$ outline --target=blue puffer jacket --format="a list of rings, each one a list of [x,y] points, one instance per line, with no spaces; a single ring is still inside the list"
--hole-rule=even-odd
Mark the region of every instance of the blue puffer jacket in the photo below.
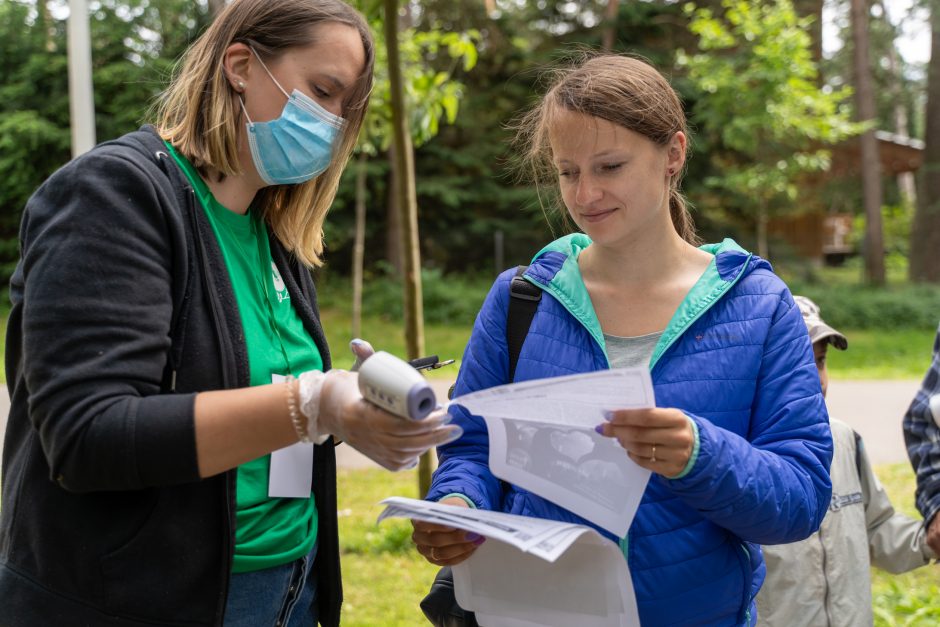
[[[785,284],[773,274],[768,263],[727,241],[702,247],[716,258],[674,314],[649,363],[658,406],[680,408],[691,418],[697,434],[692,459],[677,479],[653,474],[627,537],[618,540],[628,560],[643,625],[750,625],[756,623],[755,597],[766,571],[758,545],[799,541],[817,530],[832,496],[829,472],[832,450],[828,418],[806,328]],[[560,239],[539,252],[524,277],[545,290],[518,360],[515,381],[602,370],[609,367],[603,334],[577,267],[577,256],[591,241],[581,233]],[[428,499],[459,495],[477,507],[551,519],[591,524],[532,493],[501,482],[488,471],[488,436],[484,421],[457,409],[455,420],[466,432],[460,440],[439,449],[440,461]],[[506,383],[509,375],[505,328],[512,270],[498,277],[479,314],[459,373],[455,396]]]

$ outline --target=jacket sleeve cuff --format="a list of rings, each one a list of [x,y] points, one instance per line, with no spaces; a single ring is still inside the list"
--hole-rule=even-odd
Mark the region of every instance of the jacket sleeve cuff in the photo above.
[[[692,429],[693,435],[693,447],[688,462],[680,473],[674,476],[665,478],[671,480],[676,480],[681,479],[690,473],[694,466],[698,458],[700,449],[700,441],[698,425],[695,420],[686,414],[688,420]]]
[[[928,502],[924,514],[924,521],[923,526],[925,530],[928,528],[933,521],[934,517],[940,515],[940,496],[936,496]]]
[[[464,501],[470,508],[475,509],[477,508],[476,504],[467,496],[459,493],[451,493],[440,497],[437,501],[439,502],[445,499],[450,498],[458,498]]]

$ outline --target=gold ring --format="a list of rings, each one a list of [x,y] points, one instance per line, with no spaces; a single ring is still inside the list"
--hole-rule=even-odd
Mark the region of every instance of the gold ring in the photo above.
[[[437,559],[435,551],[435,547],[431,547],[430,552],[430,556],[432,561],[437,561]]]
[[[651,455],[650,460],[649,458],[650,463],[654,463],[657,461],[656,456],[656,446],[654,443],[651,448]]]

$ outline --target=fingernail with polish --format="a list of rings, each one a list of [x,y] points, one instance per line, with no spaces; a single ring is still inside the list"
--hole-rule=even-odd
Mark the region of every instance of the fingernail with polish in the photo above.
[[[602,413],[603,418],[608,421],[612,420],[614,416],[614,412],[611,410],[603,410]]]
[[[463,429],[458,426],[451,427],[451,434],[448,438],[444,443],[444,444],[453,442],[462,437],[463,433]]]
[[[597,433],[603,435],[604,433],[604,428],[605,424],[603,423],[598,425],[594,428],[594,429]]]
[[[441,425],[446,425],[451,423],[453,419],[453,416],[449,414],[444,414],[440,419],[440,421],[439,421]]]
[[[473,532],[469,532],[465,534],[465,541],[469,542],[474,543],[481,539],[482,537],[481,535]]]
[[[352,345],[359,346],[364,344],[363,340],[359,338],[356,338],[351,340],[350,344]]]
[[[486,538],[482,536],[472,542],[475,546],[479,546],[485,542]]]

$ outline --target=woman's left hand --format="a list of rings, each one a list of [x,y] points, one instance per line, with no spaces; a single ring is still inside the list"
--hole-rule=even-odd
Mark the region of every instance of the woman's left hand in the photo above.
[[[640,466],[669,478],[681,474],[689,460],[694,446],[694,433],[689,419],[682,411],[672,408],[619,409],[605,413],[606,422],[595,428],[602,435],[615,438],[626,451],[632,460]]]

